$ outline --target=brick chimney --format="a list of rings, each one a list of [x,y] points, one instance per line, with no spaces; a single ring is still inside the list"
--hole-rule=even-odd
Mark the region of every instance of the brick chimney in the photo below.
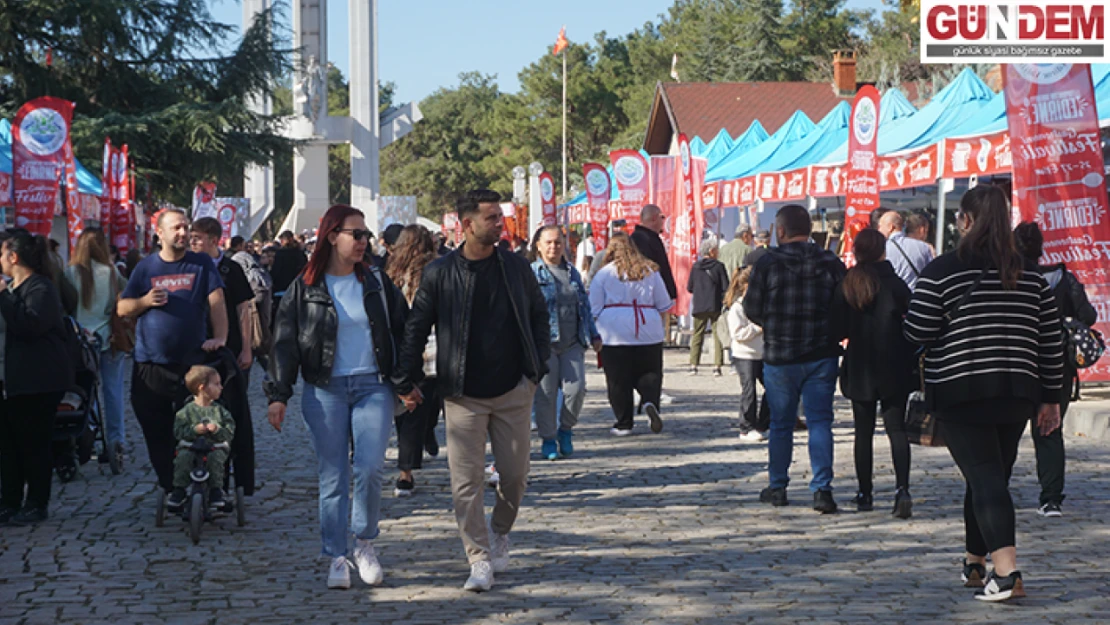
[[[855,50],[835,51],[833,62],[833,71],[834,77],[833,86],[838,96],[845,97],[849,97],[854,96],[857,90],[856,69],[856,55]]]

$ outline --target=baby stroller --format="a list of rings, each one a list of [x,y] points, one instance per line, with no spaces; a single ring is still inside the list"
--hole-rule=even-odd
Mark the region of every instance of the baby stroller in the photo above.
[[[213,511],[208,504],[207,471],[200,456],[194,467],[188,498],[181,514],[182,518],[189,523],[190,537],[195,545],[199,542],[202,522],[213,520],[217,513],[224,515],[235,514],[237,525],[241,527],[245,525],[244,498],[244,488],[234,484],[234,454],[227,459],[227,491],[234,494],[233,501],[224,500],[222,509]],[[225,384],[236,376],[240,375],[236,359],[229,348],[223,347],[210,354],[202,352],[195,353],[188,364],[202,364],[210,366],[217,370]],[[159,488],[157,494],[155,525],[162,528],[168,510],[165,491]],[[184,386],[184,376],[180,381],[174,408],[179,409],[192,399]],[[192,446],[184,443],[184,448],[189,448],[195,452],[207,452],[203,436]],[[227,408],[225,396],[216,401]],[[188,371],[188,365],[183,368]]]
[[[55,471],[61,482],[70,482],[76,477],[79,467],[91,459],[95,447],[99,442],[102,457],[107,457],[113,476],[122,473],[122,458],[110,449],[104,428],[99,397],[99,358],[101,343],[98,336],[84,329],[71,317],[65,317],[67,342],[73,355],[75,372],[75,384],[65,394],[57,409],[53,434],[53,455]]]

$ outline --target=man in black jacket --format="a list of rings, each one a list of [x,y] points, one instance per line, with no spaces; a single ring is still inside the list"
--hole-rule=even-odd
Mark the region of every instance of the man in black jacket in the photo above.
[[[401,347],[399,370],[394,377],[395,388],[410,410],[424,399],[414,384],[423,377],[423,353],[433,326],[436,330],[438,389],[444,400],[454,510],[472,571],[464,589],[481,592],[491,588],[494,574],[508,569],[508,534],[516,518],[524,494],[529,468],[530,413],[536,386],[545,373],[550,350],[549,317],[545,300],[527,260],[496,248],[504,226],[499,193],[487,190],[469,191],[458,200],[457,210],[466,238],[462,248],[427,265],[414,300]],[[485,443],[488,434],[500,478],[497,500],[488,529],[485,522],[484,499]]]
[[[663,231],[665,220],[661,210],[658,206],[651,204],[646,204],[641,211],[641,221],[635,228],[630,238],[639,251],[646,257],[657,265],[667,291],[673,301],[677,298],[677,289],[668,257],[667,252],[659,233]],[[662,315],[665,337],[665,343],[669,343],[669,333],[671,314],[665,311]]]
[[[690,346],[690,375],[696,375],[700,364],[705,335],[708,328],[713,334],[714,358],[714,376],[721,377],[725,349],[713,328],[720,316],[725,292],[729,286],[729,276],[725,265],[718,260],[719,252],[718,241],[714,236],[703,240],[699,251],[701,257],[692,268],[687,283],[687,291],[693,295],[690,312],[694,320],[693,334]]]

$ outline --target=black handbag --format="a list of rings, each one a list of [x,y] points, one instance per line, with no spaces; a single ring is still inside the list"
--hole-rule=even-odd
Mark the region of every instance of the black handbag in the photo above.
[[[947,446],[940,427],[936,417],[927,411],[925,388],[925,379],[924,375],[926,351],[923,350],[919,358],[918,367],[920,385],[919,390],[912,392],[907,400],[905,423],[905,428],[908,441],[912,444],[934,447]],[[950,312],[945,314],[945,320],[949,325],[957,313],[966,303],[974,290],[978,287],[988,270],[984,269],[969,288],[964,293]]]

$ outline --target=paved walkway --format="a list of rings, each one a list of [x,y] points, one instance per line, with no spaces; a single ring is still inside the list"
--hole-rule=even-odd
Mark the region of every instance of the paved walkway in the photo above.
[[[885,438],[876,437],[877,512],[822,516],[811,510],[804,434],[798,438],[790,507],[775,510],[758,503],[758,491],[765,483],[765,447],[739,444],[734,427],[736,377],[684,376],[684,352],[668,351],[665,388],[677,401],[665,410],[666,430],[654,436],[638,421],[635,436],[613,440],[602,378],[593,370],[574,460],[534,461],[529,495],[514,533],[513,571],[498,577],[494,592],[475,596],[460,590],[468,571],[451,512],[446,463],[441,457],[418,474],[418,495],[408,500],[386,495],[380,553],[387,574],[384,586],[368,590],[357,581],[349,592],[325,590],[326,563],[319,558],[314,458],[295,398],[284,434],[275,433],[263,420],[264,403],[255,381],[254,395],[261,487],[247,508],[248,526],[238,529],[231,518],[206,527],[200,546],[192,546],[181,521],[171,517],[163,529],[153,527],[154,481],[140,443],[124,475],[112,477],[90,462],[75,482],[58,487],[50,521],[36,528],[0,528],[0,623],[395,623],[836,623],[1110,623],[1110,533],[1105,502],[1110,498],[1110,452],[1104,442],[1069,436],[1069,493],[1065,519],[1045,520],[1035,514],[1037,495],[1031,441],[1024,441],[1014,481],[1020,555],[1030,597],[1014,605],[980,605],[958,581],[962,539],[962,481],[945,450],[914,448],[913,487],[916,514],[908,523],[889,516],[894,481]],[[842,503],[854,494],[850,418],[841,400],[836,424],[837,496]],[[139,444],[138,424],[129,416],[129,435]]]

